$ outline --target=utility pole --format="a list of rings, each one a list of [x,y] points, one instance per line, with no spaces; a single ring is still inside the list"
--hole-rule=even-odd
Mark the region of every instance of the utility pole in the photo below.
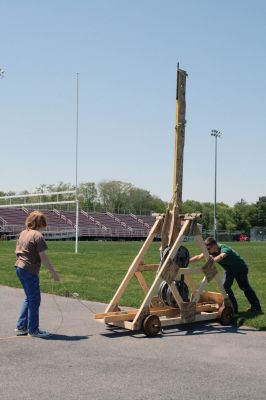
[[[215,139],[215,175],[214,194],[214,205],[213,224],[213,235],[215,240],[217,240],[217,219],[216,204],[217,186],[217,138],[221,138],[222,134],[220,131],[216,130],[211,130],[211,137],[212,135]]]

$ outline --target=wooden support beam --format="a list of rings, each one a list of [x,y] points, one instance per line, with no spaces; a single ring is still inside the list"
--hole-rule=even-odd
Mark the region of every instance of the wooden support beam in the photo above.
[[[179,216],[179,210],[177,205],[174,205],[172,212],[172,217],[170,229],[169,234],[168,242],[168,246],[171,247],[175,241],[180,231],[181,226],[181,222]]]
[[[219,318],[219,312],[217,311],[218,312],[206,313],[208,312],[204,313],[196,314],[194,323],[195,322],[202,321],[213,320]],[[161,320],[161,326],[163,327],[177,325],[183,324],[182,318],[180,317],[176,317],[178,318],[166,318]]]
[[[215,277],[218,272],[218,271],[214,264],[215,264],[214,260],[211,258],[208,259],[208,260],[202,268],[202,271],[206,277],[207,281],[209,282]]]
[[[171,290],[172,293],[175,300],[179,307],[180,309],[182,305],[183,304],[183,300],[181,296],[180,295],[179,291],[177,290],[175,282],[171,282],[170,286]]]
[[[220,293],[207,291],[203,291],[200,296],[199,302],[201,302],[208,303],[206,302],[212,303],[212,302],[217,304],[221,307],[223,303],[223,295]]]
[[[231,303],[229,299],[229,297],[225,290],[223,285],[222,282],[219,272],[215,275],[215,277],[214,278],[220,291],[224,298],[224,299],[228,299],[231,305]]]
[[[141,249],[129,268],[129,269],[113,298],[109,304],[106,309],[106,312],[111,311],[113,311],[118,304],[118,303],[128,284],[135,273],[138,269],[139,265],[151,244],[154,238],[159,232],[160,230],[162,217],[158,217],[149,233],[149,234]]]
[[[202,268],[193,268],[187,267],[189,268],[179,268],[177,278],[180,278],[182,274],[183,275],[185,276],[196,275],[202,275]]]
[[[206,276],[203,277],[205,278],[203,278],[201,283],[199,287],[196,291],[192,298],[192,301],[198,303],[198,302],[200,298],[200,296],[203,291],[208,283]]]
[[[159,267],[160,264],[140,264],[138,268],[139,273],[140,272],[147,271],[157,271]]]
[[[194,228],[195,236],[195,240],[198,246],[204,255],[204,256],[207,262],[209,258],[209,254],[207,248],[203,239],[202,236],[201,232],[198,225]]]
[[[149,290],[149,288],[141,272],[137,271],[136,270],[135,275],[136,277],[145,294],[147,294]]]
[[[171,223],[172,215],[169,207],[168,207],[165,215],[163,221],[161,232],[161,248],[162,252],[168,245],[169,237],[169,232]]]

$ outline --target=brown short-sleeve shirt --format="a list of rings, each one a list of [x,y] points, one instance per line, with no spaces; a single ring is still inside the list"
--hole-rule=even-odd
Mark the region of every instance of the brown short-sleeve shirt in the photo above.
[[[41,265],[41,261],[39,253],[48,249],[47,245],[40,231],[36,230],[29,229],[21,232],[18,240],[17,241],[15,253],[17,258],[15,266],[26,270],[38,276],[40,269]]]

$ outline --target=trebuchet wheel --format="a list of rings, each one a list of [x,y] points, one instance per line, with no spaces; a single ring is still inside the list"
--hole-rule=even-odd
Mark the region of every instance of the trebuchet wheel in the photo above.
[[[233,309],[230,307],[226,306],[223,310],[221,314],[220,321],[223,326],[227,325],[231,325],[233,323],[234,315]]]
[[[159,317],[156,315],[148,315],[144,320],[142,326],[144,333],[149,337],[151,337],[156,336],[159,332],[161,328],[161,323]]]

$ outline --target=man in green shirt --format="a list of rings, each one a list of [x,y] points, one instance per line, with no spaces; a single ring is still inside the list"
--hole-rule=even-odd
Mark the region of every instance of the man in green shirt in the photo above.
[[[232,303],[235,313],[238,313],[238,306],[237,301],[231,288],[235,279],[239,287],[244,293],[251,306],[247,311],[256,312],[261,312],[261,306],[259,300],[254,291],[250,285],[248,279],[248,266],[238,253],[228,246],[226,245],[217,243],[213,237],[208,237],[205,241],[205,243],[211,258],[216,262],[221,265],[225,272],[224,282],[223,284],[226,291]],[[203,253],[190,258],[190,262],[198,261],[204,258],[204,254]]]

